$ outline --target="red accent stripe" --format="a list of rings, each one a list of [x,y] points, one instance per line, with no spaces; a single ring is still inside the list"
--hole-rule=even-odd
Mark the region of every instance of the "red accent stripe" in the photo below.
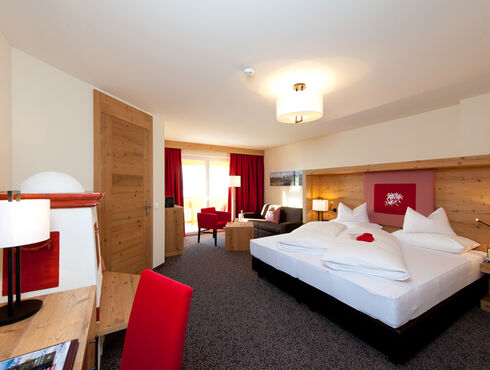
[[[68,208],[76,208],[93,207],[98,205],[99,201],[104,195],[101,191],[97,193],[64,193],[42,194],[21,194],[21,199],[51,199],[51,209]],[[0,200],[7,200],[7,194],[0,194]]]

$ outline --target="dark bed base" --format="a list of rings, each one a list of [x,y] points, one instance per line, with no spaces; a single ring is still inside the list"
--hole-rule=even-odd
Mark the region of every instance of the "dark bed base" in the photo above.
[[[305,303],[312,310],[320,312],[328,318],[357,336],[372,346],[386,354],[391,362],[396,363],[404,362],[417,351],[433,339],[453,322],[470,308],[476,305],[485,294],[487,289],[487,276],[485,276],[448,298],[420,316],[395,329],[354,309],[329,295],[283,272],[278,270],[256,258],[252,256],[252,268],[258,272],[258,276],[268,280],[296,298],[298,302]]]

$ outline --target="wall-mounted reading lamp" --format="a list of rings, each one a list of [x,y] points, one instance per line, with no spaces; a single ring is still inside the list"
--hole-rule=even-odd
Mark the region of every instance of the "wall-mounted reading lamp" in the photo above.
[[[478,218],[476,218],[475,221],[479,223],[481,223],[486,226],[489,227],[490,227],[490,224],[488,224],[480,219]]]

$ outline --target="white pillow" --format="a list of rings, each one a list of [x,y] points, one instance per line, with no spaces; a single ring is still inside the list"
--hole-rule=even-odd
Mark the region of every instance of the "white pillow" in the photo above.
[[[367,228],[382,229],[383,227],[384,226],[375,223],[365,222],[347,222],[337,221],[337,219],[333,219],[329,221],[332,222],[334,222],[345,225],[348,228],[358,227],[361,228]]]
[[[367,203],[364,203],[354,209],[353,210],[345,205],[341,201],[338,206],[338,214],[335,222],[360,222],[369,223],[369,218],[367,212]]]
[[[456,235],[449,223],[445,210],[442,207],[436,210],[427,217],[417,212],[411,208],[407,207],[403,225],[403,230],[408,233],[433,233],[451,235]]]
[[[391,233],[405,245],[413,246],[421,248],[430,249],[450,253],[464,253],[479,246],[480,244],[467,238],[455,234],[447,235],[449,234],[427,233],[408,233],[403,230],[398,230],[398,231]]]

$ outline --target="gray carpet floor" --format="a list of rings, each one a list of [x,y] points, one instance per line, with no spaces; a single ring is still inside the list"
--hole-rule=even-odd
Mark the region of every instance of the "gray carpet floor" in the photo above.
[[[490,314],[474,307],[426,347],[404,364],[394,365],[382,354],[319,314],[314,312],[265,280],[259,279],[251,267],[251,255],[247,252],[225,252],[224,247],[224,233],[219,233],[218,247],[214,247],[212,237],[204,236],[199,245],[195,236],[186,237],[184,255],[167,258],[166,262],[154,271],[194,287],[186,336],[182,367],[186,369],[390,369],[394,368],[413,369],[490,369],[490,345],[488,340],[490,332]],[[124,340],[124,331],[106,337],[101,369],[118,369]]]

